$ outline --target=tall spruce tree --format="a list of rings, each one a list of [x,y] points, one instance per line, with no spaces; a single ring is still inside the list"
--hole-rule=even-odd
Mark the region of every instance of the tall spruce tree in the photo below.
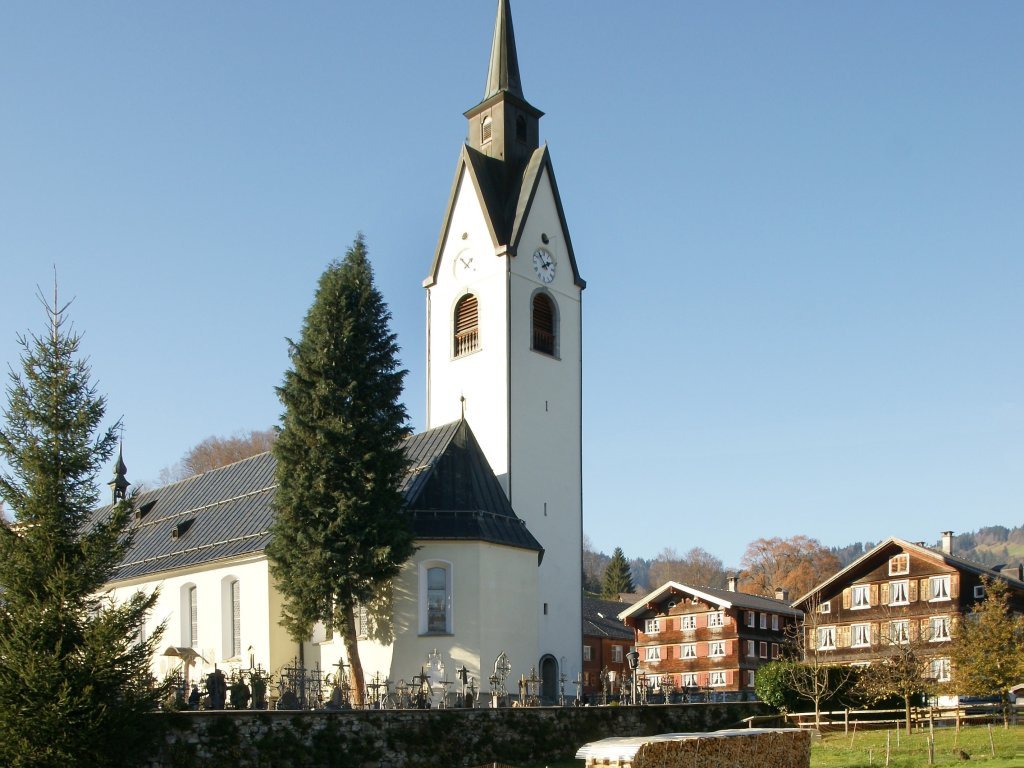
[[[0,494],[16,521],[0,520],[0,764],[7,766],[129,766],[146,756],[156,731],[145,712],[154,709],[162,691],[149,683],[150,660],[160,633],[141,641],[138,632],[157,595],[138,592],[125,603],[113,605],[102,592],[129,545],[132,499],[121,499],[104,515],[91,518],[98,501],[95,481],[116,448],[119,423],[102,430],[106,402],[90,382],[89,366],[78,357],[80,338],[67,327],[66,305],[58,309],[55,295],[53,306],[47,305],[50,327],[45,335],[18,337],[22,352],[20,371],[10,370],[0,449],[8,470],[0,474]]]
[[[321,620],[339,629],[351,669],[356,703],[361,703],[364,682],[356,638],[355,611],[358,604],[370,602],[415,551],[410,521],[404,513],[399,486],[407,466],[402,443],[409,433],[406,410],[400,401],[405,373],[399,366],[396,336],[389,330],[390,312],[375,286],[364,240],[360,234],[341,262],[333,262],[322,275],[298,342],[290,342],[291,367],[277,391],[285,408],[281,430],[273,449],[277,462],[276,518],[267,552],[285,603],[282,623],[297,642],[309,638],[314,623]]]
[[[620,593],[631,593],[635,591],[635,587],[632,578],[629,565],[621,548],[616,547],[604,574],[602,596],[611,599],[616,599]]]

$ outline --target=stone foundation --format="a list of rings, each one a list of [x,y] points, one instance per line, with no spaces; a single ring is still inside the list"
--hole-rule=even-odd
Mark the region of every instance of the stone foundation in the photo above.
[[[743,729],[718,731],[710,733],[679,733],[640,738],[609,738],[588,744],[577,751],[576,758],[585,760],[587,768],[608,766],[612,768],[765,768],[810,768],[811,732],[795,729]]]

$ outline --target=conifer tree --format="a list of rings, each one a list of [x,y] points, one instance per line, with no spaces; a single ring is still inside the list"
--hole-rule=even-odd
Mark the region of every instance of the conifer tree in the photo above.
[[[361,703],[363,676],[356,639],[355,608],[372,600],[415,550],[410,522],[403,511],[403,498],[398,488],[407,468],[402,443],[409,433],[406,410],[400,401],[405,373],[399,366],[396,338],[389,328],[390,312],[374,284],[364,240],[360,234],[341,262],[333,262],[321,276],[314,301],[306,316],[298,342],[290,342],[291,367],[277,391],[285,408],[280,433],[273,449],[277,462],[276,518],[267,552],[285,603],[282,623],[297,642],[309,638],[314,623],[322,621],[339,629],[352,672],[355,703]]]
[[[603,597],[611,599],[616,599],[620,593],[631,593],[635,591],[635,587],[633,583],[629,565],[621,548],[615,547],[611,560],[606,568],[604,576]]]
[[[137,764],[145,756],[156,733],[145,713],[153,709],[163,692],[149,680],[150,660],[160,633],[141,641],[138,632],[157,595],[137,593],[125,603],[113,605],[102,591],[126,551],[130,539],[131,497],[123,499],[93,519],[98,500],[95,480],[116,448],[118,424],[102,430],[106,402],[90,381],[89,365],[77,357],[81,338],[66,327],[66,305],[58,309],[56,298],[48,310],[50,327],[45,335],[18,337],[22,352],[20,372],[11,369],[0,439],[0,453],[8,469],[0,475],[0,494],[16,521],[0,520],[0,762],[4,766],[124,766]]]
[[[1008,690],[1024,678],[1024,617],[1011,611],[1009,590],[1006,583],[1000,579],[983,578],[985,599],[973,606],[966,620],[958,623],[950,651],[953,668],[953,686],[958,694],[987,697],[999,696],[1004,718],[1004,727],[1009,725],[1012,708]]]

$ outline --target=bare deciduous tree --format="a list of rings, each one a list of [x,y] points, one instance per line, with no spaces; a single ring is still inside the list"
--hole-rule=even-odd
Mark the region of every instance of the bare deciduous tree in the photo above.
[[[817,540],[806,536],[798,535],[785,539],[777,537],[757,539],[748,545],[741,561],[742,573],[741,587],[744,592],[772,597],[779,588],[788,590],[791,596],[796,597],[805,594],[841,568],[838,558]]]

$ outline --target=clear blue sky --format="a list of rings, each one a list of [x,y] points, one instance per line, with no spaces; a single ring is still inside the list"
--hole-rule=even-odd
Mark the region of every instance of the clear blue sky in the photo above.
[[[894,535],[933,542],[941,531],[1024,523],[1024,8],[1020,2],[727,3],[513,0],[525,96],[540,108],[582,274],[585,278],[584,478],[586,531],[599,549],[653,557],[663,546],[702,546],[732,565],[756,536],[808,534],[831,546]],[[424,421],[424,289],[465,124],[462,113],[482,97],[495,0],[379,3],[185,2],[5,3],[0,20],[0,363],[17,363],[16,333],[43,327],[34,289],[50,289],[54,264],[112,416],[124,415],[126,462],[133,482],[151,481],[202,438],[273,425],[281,410],[273,391],[287,364],[285,337],[296,336],[321,271],[363,230],[409,371],[406,401],[415,428]]]

